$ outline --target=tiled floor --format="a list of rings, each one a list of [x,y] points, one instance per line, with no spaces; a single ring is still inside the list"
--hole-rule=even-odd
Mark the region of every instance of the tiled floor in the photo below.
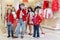
[[[1,24],[1,22],[0,22],[0,40],[60,40],[60,31],[53,31],[53,30],[48,30],[48,29],[45,29],[43,28],[44,31],[45,32],[45,35],[40,34],[41,36],[40,38],[34,38],[32,36],[26,35],[24,36],[24,38],[22,39],[20,38],[20,35],[19,38],[16,39],[13,39],[13,38],[7,38],[7,33],[5,35],[3,35],[1,28],[4,30],[4,27],[2,25],[4,24]],[[2,26],[2,27],[1,26]]]

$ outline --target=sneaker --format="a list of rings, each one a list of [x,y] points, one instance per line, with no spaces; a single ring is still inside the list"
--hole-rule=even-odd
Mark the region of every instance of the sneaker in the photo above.
[[[30,36],[33,34],[29,33]]]
[[[22,35],[21,38],[24,38]]]

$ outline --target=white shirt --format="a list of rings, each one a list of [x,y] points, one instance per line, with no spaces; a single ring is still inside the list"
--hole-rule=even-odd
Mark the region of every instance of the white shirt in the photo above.
[[[16,14],[17,13],[13,12],[12,13],[14,17],[15,20],[16,18]]]
[[[33,19],[34,13],[33,12],[29,12],[30,16],[30,22],[32,22],[32,17]]]
[[[20,11],[20,17],[21,19],[23,15],[24,15],[22,11]]]
[[[30,12],[30,18],[31,20],[34,14],[33,12]]]

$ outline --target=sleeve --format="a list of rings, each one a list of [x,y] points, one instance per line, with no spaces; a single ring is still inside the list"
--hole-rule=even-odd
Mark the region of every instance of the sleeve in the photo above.
[[[41,17],[39,17],[39,23],[41,23],[43,18]]]
[[[16,15],[16,19],[19,19],[19,10],[17,10]]]
[[[8,17],[7,18],[8,14],[6,13],[5,17],[6,21]]]

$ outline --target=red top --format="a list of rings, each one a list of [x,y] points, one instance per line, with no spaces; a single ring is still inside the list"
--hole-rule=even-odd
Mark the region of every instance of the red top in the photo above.
[[[8,22],[14,23],[14,17],[12,13],[11,12],[9,16],[7,12],[6,17],[7,22],[10,21]]]
[[[40,25],[41,21],[42,23],[42,19],[39,15],[35,16],[34,14],[33,21],[34,25]]]
[[[23,21],[26,21],[26,10],[22,10],[23,14],[24,14],[22,17]],[[20,19],[20,12],[21,10],[19,8],[17,11],[17,19]]]

